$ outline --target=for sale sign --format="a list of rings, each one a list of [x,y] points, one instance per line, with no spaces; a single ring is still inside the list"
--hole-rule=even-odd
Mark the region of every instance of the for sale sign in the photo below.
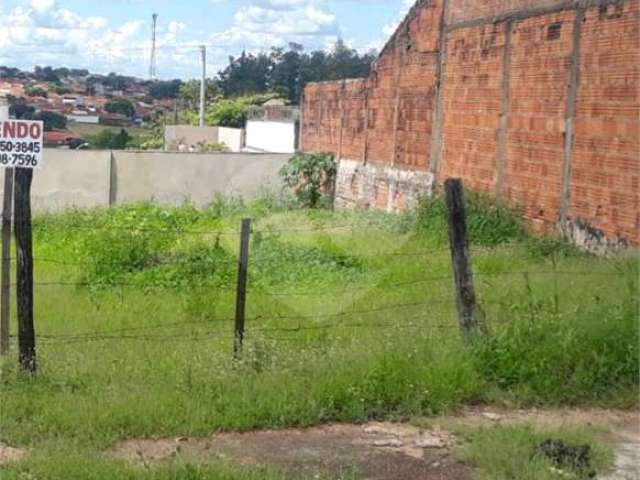
[[[43,142],[43,122],[39,121],[3,120],[0,123],[0,167],[17,167],[33,169],[38,167],[42,164]]]

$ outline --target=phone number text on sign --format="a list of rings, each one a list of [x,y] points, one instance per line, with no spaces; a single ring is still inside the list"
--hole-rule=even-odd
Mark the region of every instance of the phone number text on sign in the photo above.
[[[6,120],[0,122],[0,167],[7,167],[36,168],[40,166],[42,161],[43,143],[43,122],[37,121]]]

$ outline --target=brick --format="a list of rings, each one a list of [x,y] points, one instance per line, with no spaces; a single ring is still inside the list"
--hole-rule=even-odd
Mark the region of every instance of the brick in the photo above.
[[[442,150],[438,181],[454,176],[463,178],[467,187],[490,194],[497,191],[498,152],[504,152],[503,192],[507,200],[521,208],[537,231],[550,231],[559,219],[563,182],[568,88],[573,51],[576,10],[560,0],[449,0],[449,9],[445,16],[448,25],[512,14],[506,133],[500,130],[503,107],[503,76],[507,24],[503,21],[478,22],[450,30],[446,36],[446,56],[441,84],[442,119]],[[576,98],[571,163],[569,218],[597,228],[612,240],[640,245],[640,67],[637,61],[640,51],[640,0],[624,0],[586,10],[580,38],[579,85]],[[442,0],[420,0],[386,45],[369,78],[354,81],[312,84],[305,91],[302,137],[304,150],[331,152],[345,159],[368,162],[378,169],[392,167],[399,171],[423,172],[429,169],[436,97]],[[391,177],[376,173],[377,182],[354,176],[340,191],[345,205],[348,194],[359,200],[355,203],[382,210],[411,204],[410,188],[395,190],[387,183]],[[521,18],[528,11],[547,7],[546,14]],[[504,138],[504,151],[497,143]]]

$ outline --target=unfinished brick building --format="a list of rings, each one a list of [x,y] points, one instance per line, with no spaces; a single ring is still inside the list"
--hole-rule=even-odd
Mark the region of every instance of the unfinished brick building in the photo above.
[[[419,0],[384,48],[369,78],[308,85],[303,99],[302,150],[331,152],[341,159],[336,198],[338,205],[398,211],[421,195],[429,195],[448,177],[462,177],[468,188],[494,195],[523,208],[527,220],[541,230],[557,229],[575,241],[593,247],[615,244],[640,244],[639,182],[640,0]]]

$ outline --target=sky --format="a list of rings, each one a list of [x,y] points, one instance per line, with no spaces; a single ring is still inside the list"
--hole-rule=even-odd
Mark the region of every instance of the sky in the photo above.
[[[268,51],[272,46],[285,47],[291,42],[302,44],[306,50],[329,49],[339,37],[361,52],[381,48],[415,0],[0,0],[0,64],[30,70],[36,65],[57,67],[86,68],[95,73],[114,72],[148,78],[151,43],[151,16],[158,13],[157,44],[157,76],[162,79],[199,77],[201,71],[198,45],[207,45],[207,73],[212,76],[227,64],[229,56],[236,56],[244,50],[251,52]]]

